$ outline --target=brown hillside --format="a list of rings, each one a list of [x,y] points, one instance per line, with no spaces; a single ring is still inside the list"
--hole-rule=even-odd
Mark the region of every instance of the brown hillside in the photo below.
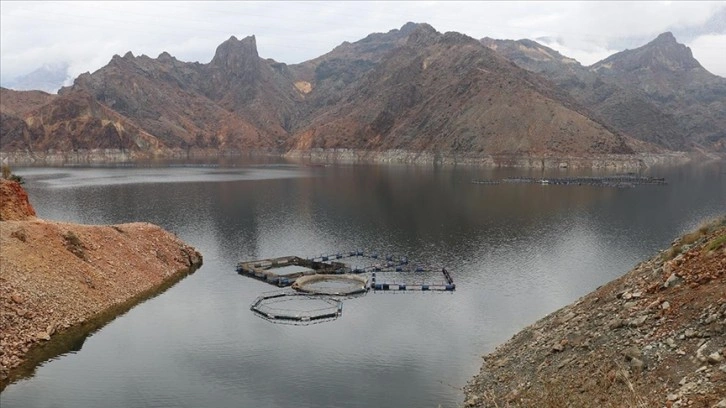
[[[54,337],[72,330],[90,330],[98,325],[97,320],[108,314],[121,312],[142,298],[178,279],[201,264],[201,255],[169,232],[148,223],[137,223],[109,226],[95,226],[45,221],[29,216],[27,197],[18,184],[2,180],[0,184],[3,217],[0,226],[0,390],[11,380],[28,371],[47,347],[52,347]]]
[[[2,115],[0,148],[9,151],[16,150],[34,152],[53,150],[69,152],[81,150],[102,149],[118,149],[138,153],[138,156],[152,155],[164,147],[156,138],[141,129],[127,118],[99,102],[86,92],[68,92],[63,95],[50,97],[45,104],[25,104],[24,109],[8,109],[0,113]]]
[[[440,34],[429,26],[421,25],[410,34],[405,45],[389,51],[379,64],[362,78],[359,85],[349,90],[344,102],[325,111],[306,128],[296,134],[291,145],[292,150],[347,148],[379,151],[393,149],[474,155],[587,155],[633,152],[624,138],[609,131],[603,126],[589,119],[578,110],[576,102],[566,98],[548,83],[506,61],[471,38],[455,33]]]
[[[28,111],[33,110],[53,100],[58,96],[39,91],[17,91],[0,87],[0,112],[1,112],[11,115],[19,116]]]
[[[36,216],[35,210],[30,203],[27,194],[20,184],[17,182],[0,179],[0,221],[20,221],[30,219]]]
[[[710,74],[693,57],[689,48],[678,43],[671,33],[664,33],[650,43],[638,48],[617,53],[589,67],[585,67],[552,49],[530,40],[511,41],[507,40],[481,39],[482,43],[521,67],[546,77],[592,112],[592,117],[634,138],[673,150],[724,151],[726,132],[726,79]]]
[[[664,40],[612,58],[647,64],[632,80],[633,70],[622,74],[619,67],[632,67],[626,63],[584,68],[574,61],[532,42],[514,44],[524,57],[515,62],[530,70],[522,60],[546,68],[525,71],[477,41],[457,33],[441,34],[427,24],[409,23],[397,30],[372,34],[359,41],[342,44],[325,55],[300,64],[288,65],[259,57],[255,37],[231,38],[219,45],[209,64],[181,62],[165,52],[155,59],[147,56],[118,55],[98,71],[80,75],[71,87],[60,89],[58,97],[38,93],[22,97],[4,92],[0,132],[0,151],[11,160],[94,160],[126,160],[135,158],[209,156],[250,152],[269,152],[303,156],[322,151],[335,155],[338,149],[392,158],[399,152],[428,160],[438,160],[533,165],[566,157],[584,164],[600,159],[605,166],[613,155],[636,166],[642,158],[632,153],[663,153],[670,149],[689,149],[706,152],[723,148],[721,116],[724,100],[720,82],[700,73],[698,64],[662,64],[687,55]],[[489,46],[501,50],[507,47],[489,42]],[[657,84],[654,94],[648,84]],[[655,79],[646,75],[653,70]]]
[[[480,373],[466,388],[466,407],[557,407],[573,406],[626,407],[726,407],[726,218],[676,240],[671,248],[638,265],[628,273],[575,302],[526,328],[486,357]]]

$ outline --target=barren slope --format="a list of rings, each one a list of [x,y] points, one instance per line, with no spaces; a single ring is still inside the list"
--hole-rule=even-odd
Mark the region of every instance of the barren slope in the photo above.
[[[726,407],[726,218],[674,241],[671,248],[638,265],[630,272],[526,328],[486,357],[480,373],[466,388],[466,406],[495,407],[562,407],[566,406],[635,407]]]
[[[17,183],[0,180],[0,198],[3,204],[0,230],[0,390],[18,374],[18,369],[30,353],[42,348],[56,335],[77,327],[115,308],[130,307],[132,303],[190,272],[201,264],[201,255],[169,232],[149,223],[136,223],[111,226],[94,226],[46,221],[32,216],[32,207],[17,193],[22,190]],[[7,208],[18,205],[13,211]]]

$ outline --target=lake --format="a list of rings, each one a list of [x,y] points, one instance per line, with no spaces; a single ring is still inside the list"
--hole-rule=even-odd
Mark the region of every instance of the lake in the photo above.
[[[8,386],[0,396],[3,407],[453,407],[463,403],[462,387],[478,372],[484,355],[528,325],[624,273],[706,219],[726,213],[726,163],[649,170],[644,174],[666,178],[668,184],[625,188],[523,184],[473,184],[472,180],[520,176],[541,177],[542,171],[418,166],[343,166],[311,167],[275,161],[251,163],[230,161],[221,165],[35,168],[16,168],[40,218],[101,225],[147,220],[173,232],[203,253],[205,265],[167,291],[138,305],[86,338],[82,345],[42,364],[33,375]],[[234,267],[241,261],[289,255],[307,257],[357,249],[407,257],[418,264],[447,268],[457,285],[454,293],[376,293],[344,300],[343,315],[335,321],[303,326],[275,324],[258,317],[249,310],[256,297],[277,288],[237,273]],[[575,171],[553,170],[544,176],[573,176]]]

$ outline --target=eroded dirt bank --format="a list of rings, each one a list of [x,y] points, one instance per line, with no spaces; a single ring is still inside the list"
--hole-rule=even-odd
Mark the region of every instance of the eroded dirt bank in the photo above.
[[[162,228],[148,223],[135,223],[107,226],[95,226],[47,221],[36,217],[24,191],[17,183],[1,180],[0,185],[0,389],[4,388],[17,374],[19,367],[23,366],[28,355],[60,335],[102,315],[139,300],[196,269],[202,262],[201,254]]]
[[[668,248],[617,279],[526,328],[486,357],[480,372],[465,388],[465,407],[710,407],[726,408],[726,217],[678,239]]]

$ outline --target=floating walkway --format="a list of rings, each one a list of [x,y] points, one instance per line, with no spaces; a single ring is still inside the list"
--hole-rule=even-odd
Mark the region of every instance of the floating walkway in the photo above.
[[[520,184],[524,183],[529,184],[554,185],[567,185],[613,187],[633,187],[639,185],[663,185],[668,184],[664,178],[660,178],[644,176],[640,176],[632,174],[598,177],[571,177],[549,178],[514,177],[506,178],[499,180],[490,180],[486,179],[478,180],[472,180],[472,184],[499,184],[503,183],[514,184]]]

